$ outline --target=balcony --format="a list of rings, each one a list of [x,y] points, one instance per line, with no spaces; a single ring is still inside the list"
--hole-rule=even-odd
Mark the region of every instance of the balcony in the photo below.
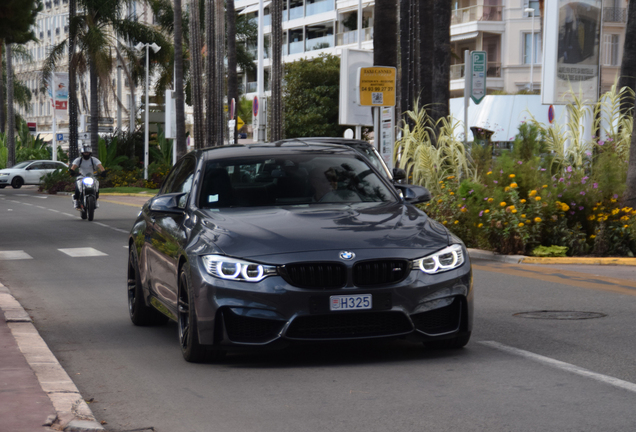
[[[247,85],[246,89],[246,93],[255,93],[257,90],[257,82],[248,82]]]
[[[336,45],[338,46],[343,45],[347,45],[357,43],[358,37],[358,33],[357,29],[352,31],[349,31],[337,34],[336,37]],[[373,26],[368,28],[363,28],[363,42],[367,41],[371,41],[373,38]]]
[[[328,12],[334,10],[334,0],[320,0],[313,3],[307,3],[306,8],[306,16],[309,16],[322,13]]]
[[[493,6],[478,5],[454,10],[453,9],[451,19],[451,25],[464,24],[477,21],[502,21],[502,12],[503,6]]]
[[[603,10],[603,21],[609,23],[627,23],[627,8],[618,8],[604,7]]]
[[[465,74],[465,64],[457,64],[451,65],[450,74],[450,80],[456,80],[464,78]],[[496,78],[501,78],[501,62],[488,62],[487,77]]]
[[[306,51],[318,50],[319,49],[330,48],[334,46],[334,39],[333,35],[328,35],[309,39],[306,40]]]

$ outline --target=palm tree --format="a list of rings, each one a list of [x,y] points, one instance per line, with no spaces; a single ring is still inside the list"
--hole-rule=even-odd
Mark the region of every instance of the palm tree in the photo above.
[[[228,104],[233,100],[235,101],[235,112],[239,101],[238,96],[237,56],[236,53],[236,16],[234,0],[227,0],[227,40],[228,78]],[[231,136],[230,141],[236,143],[237,143],[237,134],[236,121],[235,126],[230,132]]]
[[[117,53],[121,47],[128,58],[134,58],[135,54],[131,48],[123,46],[118,47],[117,39],[128,40],[131,46],[138,42],[158,44],[162,49],[157,53],[152,55],[157,64],[169,63],[169,59],[172,53],[171,46],[163,34],[154,28],[138,22],[123,15],[122,8],[123,0],[113,0],[106,2],[102,0],[78,0],[83,8],[84,14],[75,16],[73,21],[69,22],[70,32],[75,32],[76,38],[72,39],[77,45],[77,51],[72,54],[70,65],[76,73],[82,74],[88,72],[90,80],[90,98],[89,107],[91,118],[91,147],[97,150],[98,138],[98,122],[101,96],[103,106],[107,107],[106,98],[110,84],[110,75],[114,65],[112,51],[113,47]],[[42,78],[45,83],[52,71],[60,60],[69,41],[65,40],[52,48],[43,66]],[[132,78],[137,80],[141,74],[137,71]]]
[[[174,48],[175,54],[174,58],[175,82],[176,129],[176,144],[177,154],[179,157],[184,156],[187,150],[185,138],[185,125],[184,82],[183,57],[182,34],[182,9],[181,0],[174,0]]]
[[[0,46],[6,42],[7,87],[7,106],[8,128],[7,144],[8,152],[7,167],[12,167],[15,162],[15,121],[13,105],[14,101],[14,92],[12,58],[12,44],[22,44],[35,39],[35,35],[31,29],[35,22],[37,14],[42,8],[41,3],[37,0],[4,0],[0,6],[0,14],[3,18],[2,26],[0,26]]]
[[[204,131],[203,108],[202,85],[201,78],[203,74],[201,37],[200,33],[199,0],[190,0],[189,32],[190,58],[190,70],[191,96],[193,111],[193,132],[195,145],[196,149],[205,147]]]
[[[374,13],[375,21],[374,25],[375,29],[381,29],[383,30],[374,32],[374,39],[373,43],[374,51],[374,65],[397,67],[397,0],[375,0]]]
[[[634,76],[636,69],[636,0],[629,1],[623,58],[621,68],[621,76],[619,82],[619,88],[628,87],[634,90],[636,86],[636,79]],[[625,199],[627,206],[636,207],[636,133],[633,133],[631,138],[630,153],[627,177],[627,187],[625,195]],[[632,103],[632,114],[636,113],[636,106]],[[636,114],[632,117],[636,120]]]
[[[450,62],[451,58],[450,35],[451,16],[452,12],[451,6],[452,2],[445,0],[433,0],[433,11],[432,15],[434,23],[433,30],[433,39],[432,76],[432,84],[431,88],[432,100],[431,118],[436,122],[441,118],[446,118],[450,112],[449,106],[450,94]]]
[[[272,141],[277,141],[284,138],[283,133],[284,129],[283,124],[284,119],[283,114],[282,83],[282,79],[284,72],[282,57],[282,41],[283,35],[282,22],[283,0],[273,0],[271,4],[271,54],[272,59],[270,79],[271,87],[271,104],[270,112],[271,124],[270,128]]]
[[[68,89],[69,93],[68,98],[69,102],[68,106],[69,118],[69,161],[73,161],[79,156],[78,145],[78,122],[77,89],[76,68],[73,63],[76,44],[77,31],[75,26],[70,26],[69,30],[68,51]],[[76,10],[76,0],[69,0],[69,22],[75,22]]]

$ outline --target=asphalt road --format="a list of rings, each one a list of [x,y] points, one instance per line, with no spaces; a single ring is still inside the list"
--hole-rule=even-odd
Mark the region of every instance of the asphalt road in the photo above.
[[[97,419],[106,421],[108,431],[142,430],[153,427],[156,432],[306,431],[632,431],[636,422],[636,319],[636,274],[632,268],[573,268],[474,262],[476,302],[474,337],[465,349],[456,351],[424,350],[421,346],[399,341],[371,344],[330,345],[274,351],[230,354],[221,364],[188,364],[181,358],[175,323],[153,328],[137,328],[129,322],[126,300],[127,233],[139,208],[102,201],[93,222],[82,221],[67,197],[38,195],[33,188],[0,189],[0,279],[31,314],[40,333],[90,404]],[[605,316],[586,320],[531,319],[514,315],[525,311],[591,311]]]

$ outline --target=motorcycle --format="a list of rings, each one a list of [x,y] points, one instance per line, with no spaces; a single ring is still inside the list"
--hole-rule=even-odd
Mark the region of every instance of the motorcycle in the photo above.
[[[94,213],[97,206],[97,200],[99,188],[99,182],[94,175],[88,176],[79,176],[77,179],[79,193],[78,202],[78,209],[81,213],[81,219],[88,219],[88,221],[92,221],[94,217]]]

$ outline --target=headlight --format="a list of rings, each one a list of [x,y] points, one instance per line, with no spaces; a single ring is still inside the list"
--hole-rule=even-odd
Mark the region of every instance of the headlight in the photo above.
[[[7,173],[0,173],[0,176],[8,176],[11,174]]]
[[[426,257],[414,260],[414,265],[424,272],[430,274],[439,273],[457,268],[465,262],[462,246],[458,244],[454,244]]]
[[[92,186],[94,183],[94,179],[90,177],[86,177],[82,180],[85,185],[87,185]]]
[[[258,282],[269,276],[277,274],[276,267],[236,259],[219,255],[207,255],[202,257],[207,272],[213,276],[223,279],[236,280],[250,282]]]

